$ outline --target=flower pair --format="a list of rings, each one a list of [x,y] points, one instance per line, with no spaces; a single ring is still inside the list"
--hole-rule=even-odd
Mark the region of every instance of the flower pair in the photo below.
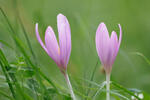
[[[73,92],[72,87],[70,83],[69,78],[66,71],[67,71],[67,66],[69,59],[71,51],[71,32],[69,23],[67,19],[64,15],[60,14],[57,17],[57,24],[59,39],[59,44],[58,42],[55,35],[54,31],[53,31],[52,27],[48,26],[45,33],[45,45],[42,41],[39,34],[38,29],[38,24],[36,24],[36,35],[39,42],[44,49],[47,53],[56,63],[65,77],[67,82],[70,89],[71,94],[73,99],[75,100],[75,97]],[[105,24],[103,23],[101,23],[98,27],[97,31],[96,32],[96,47],[98,55],[104,67],[106,74],[110,74],[112,67],[120,46],[122,36],[122,32],[120,24],[119,23],[120,32],[120,36],[118,41],[117,35],[115,31],[112,32],[111,37],[109,37],[109,34]]]

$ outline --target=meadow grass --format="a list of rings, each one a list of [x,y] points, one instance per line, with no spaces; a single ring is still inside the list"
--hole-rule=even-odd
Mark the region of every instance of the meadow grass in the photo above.
[[[7,40],[0,38],[0,42],[2,46],[0,49],[0,65],[1,67],[0,72],[0,76],[5,78],[3,82],[0,77],[0,100],[72,100],[68,89],[65,84],[62,80],[64,80],[61,75],[58,68],[56,70],[56,65],[46,63],[47,64],[46,68],[42,62],[42,58],[47,62],[51,61],[46,57],[42,56],[39,61],[38,50],[36,49],[41,49],[32,46],[39,43],[34,43],[32,39],[32,35],[35,37],[34,33],[31,35],[32,31],[28,30],[29,28],[25,24],[24,18],[21,17],[22,13],[19,12],[20,5],[17,4],[21,2],[15,0],[10,3],[13,7],[13,9],[9,11],[13,12],[15,17],[12,22],[11,16],[7,16],[7,12],[9,8],[1,6],[0,9],[0,19],[3,20],[0,25],[0,27],[2,26],[0,35],[4,36],[10,36],[11,40]],[[81,28],[73,29],[73,33],[81,32],[81,34],[73,34],[72,45],[74,45],[78,48],[73,47],[73,53],[71,57],[72,59],[69,65],[69,75],[77,100],[105,100],[105,96],[106,92],[105,87],[106,85],[104,79],[104,75],[98,73],[102,73],[99,68],[100,64],[99,63],[99,59],[96,55],[95,45],[95,41],[91,32],[89,28],[91,26],[87,22],[90,18],[83,19],[80,14],[76,13],[77,14],[73,14],[71,26],[74,28],[78,25]],[[111,100],[131,100],[131,96],[139,100],[143,100],[136,94],[143,94],[145,100],[149,100],[150,98],[148,91],[141,88],[139,90],[136,85],[132,88],[125,88],[131,86],[126,84],[125,87],[122,80],[128,81],[128,79],[135,80],[128,78],[124,79],[121,78],[120,80],[115,78],[115,73],[112,73],[112,79],[110,85],[111,89],[110,92],[111,96]],[[133,52],[134,56],[137,55],[144,59],[144,64],[146,61],[149,67],[150,64],[149,59],[143,54],[138,52]],[[41,18],[37,19],[42,23],[48,24]],[[9,58],[12,53],[13,57],[13,60]],[[126,62],[128,62],[128,57],[131,58],[126,53],[127,58]],[[116,68],[121,70],[122,65]],[[122,77],[122,72],[117,75]],[[83,51],[82,52],[82,47],[87,50]],[[86,44],[78,44],[82,41],[82,42]],[[74,21],[75,19],[75,25],[72,25]],[[125,59],[126,59],[126,56],[121,56]],[[137,82],[130,81],[134,84]],[[97,79],[101,76],[101,80]],[[42,28],[46,27],[43,24]],[[19,28],[16,28],[18,24]],[[78,68],[72,68],[76,66]],[[39,18],[42,14],[38,16]],[[47,74],[46,70],[49,72]],[[148,79],[147,82],[150,82]],[[95,8],[91,8],[91,10]],[[49,69],[52,71],[48,71]],[[87,61],[85,60],[90,59]],[[71,19],[71,17],[68,18]]]

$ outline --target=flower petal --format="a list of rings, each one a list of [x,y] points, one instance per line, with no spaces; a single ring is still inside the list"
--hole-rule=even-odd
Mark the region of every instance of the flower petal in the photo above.
[[[106,25],[103,23],[101,23],[98,27],[97,31],[96,32],[96,48],[98,53],[98,57],[99,56],[101,61],[103,65],[106,65],[107,63],[107,61],[109,53],[109,44],[110,38],[109,40],[109,35]]]
[[[45,41],[46,47],[48,51],[49,56],[56,62],[56,64],[60,65],[60,52],[57,40],[55,34],[53,30],[49,25],[45,33]]]
[[[38,23],[36,23],[36,25],[35,30],[37,39],[40,44],[47,53],[48,53],[48,51],[41,39],[39,34],[38,27]]]
[[[120,28],[120,32],[119,41],[118,50],[119,48],[121,43],[122,37],[122,29],[120,24],[118,24],[119,28]]]
[[[57,24],[59,36],[59,40],[60,50],[60,58],[61,64],[64,65],[62,66],[66,68],[67,66],[71,51],[71,34],[70,27],[69,23],[67,19],[64,15],[60,14],[57,16]]]
[[[110,54],[110,59],[109,62],[110,60],[110,65],[112,65],[113,64],[115,59],[118,52],[118,39],[117,35],[115,31],[112,31],[111,37],[110,40],[110,50],[111,54],[110,52],[111,56]]]

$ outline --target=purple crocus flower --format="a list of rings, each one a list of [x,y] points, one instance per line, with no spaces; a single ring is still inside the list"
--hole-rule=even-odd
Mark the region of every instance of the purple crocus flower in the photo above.
[[[109,34],[106,26],[104,23],[101,23],[98,27],[97,31],[96,32],[96,47],[98,55],[106,72],[106,73],[110,73],[111,72],[112,66],[114,62],[118,52],[120,45],[122,37],[122,32],[120,24],[118,24],[118,25],[120,29],[120,34],[119,39],[118,41],[117,35],[115,31],[112,31],[112,33],[110,37],[109,38]]]
[[[112,68],[112,66],[114,62],[118,52],[120,45],[122,37],[122,30],[120,25],[119,23],[120,32],[119,41],[117,35],[115,31],[112,31],[112,33],[110,37],[109,38],[109,34],[106,26],[104,23],[101,23],[98,27],[97,31],[96,32],[96,47],[98,54],[99,57],[102,63],[102,64],[104,67],[106,74],[106,100],[110,100],[110,75]]]
[[[66,71],[67,66],[69,59],[71,51],[71,34],[70,27],[69,23],[67,19],[64,15],[60,14],[57,17],[57,24],[59,36],[59,45],[57,40],[55,34],[51,26],[48,26],[47,30],[46,28],[45,37],[45,46],[41,39],[38,31],[38,24],[36,24],[36,35],[39,42],[43,48],[47,53],[56,63],[58,65],[62,72]]]
[[[60,14],[57,17],[57,25],[59,37],[59,45],[57,40],[55,34],[51,26],[48,26],[47,30],[46,28],[45,37],[45,45],[42,41],[39,34],[38,29],[38,24],[36,24],[36,35],[39,42],[48,55],[54,60],[60,69],[64,76],[66,80],[68,86],[70,90],[71,95],[73,99],[74,100],[76,100],[71,84],[67,73],[67,66],[69,59],[71,51],[71,32],[69,23],[67,19],[64,15]]]

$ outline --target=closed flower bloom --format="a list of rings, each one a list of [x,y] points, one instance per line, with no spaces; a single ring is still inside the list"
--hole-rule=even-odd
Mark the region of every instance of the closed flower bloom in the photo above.
[[[117,35],[115,31],[112,31],[110,38],[109,35],[106,25],[103,23],[101,23],[98,27],[97,31],[96,32],[96,46],[97,52],[102,64],[103,64],[104,68],[106,72],[106,73],[110,73],[111,72],[112,66],[114,62],[118,52],[120,45],[122,37],[122,32],[120,24],[118,25],[120,29],[120,34],[119,39],[118,41]]]
[[[56,63],[63,72],[66,71],[67,66],[69,59],[71,51],[71,35],[70,26],[67,19],[64,15],[60,14],[57,17],[57,25],[59,37],[59,45],[57,40],[55,34],[51,26],[48,26],[47,30],[46,28],[45,37],[45,45],[42,41],[39,34],[38,29],[38,24],[36,24],[36,35],[39,42],[44,49],[47,53]]]
[[[120,32],[119,41],[117,35],[115,31],[112,31],[111,35],[109,38],[109,34],[105,24],[103,23],[101,23],[98,27],[97,31],[96,32],[96,46],[97,52],[102,64],[104,67],[106,74],[106,100],[110,100],[110,75],[112,68],[112,66],[114,62],[118,52],[120,45],[122,37],[122,30],[120,25],[119,23]]]

